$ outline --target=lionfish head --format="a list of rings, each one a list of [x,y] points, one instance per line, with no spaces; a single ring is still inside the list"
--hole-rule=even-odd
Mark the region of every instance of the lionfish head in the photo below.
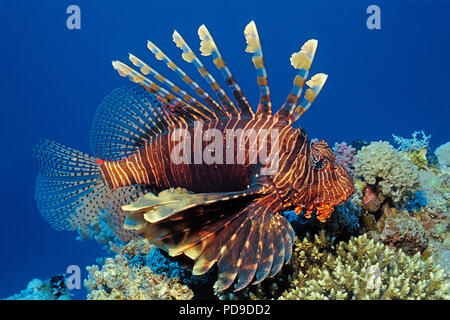
[[[294,195],[293,204],[297,214],[305,210],[305,218],[310,218],[312,213],[316,211],[316,216],[319,221],[324,222],[329,218],[334,210],[334,206],[340,205],[349,199],[354,190],[353,180],[347,171],[340,165],[336,163],[334,154],[325,141],[322,140],[318,142],[309,142],[310,146],[306,161],[302,161],[305,165],[304,175],[304,179],[298,179],[298,185],[294,184],[293,197]]]

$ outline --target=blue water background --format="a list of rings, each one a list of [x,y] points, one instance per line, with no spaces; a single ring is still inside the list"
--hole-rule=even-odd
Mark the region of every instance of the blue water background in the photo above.
[[[68,265],[76,264],[83,267],[94,263],[96,257],[105,254],[94,241],[78,242],[74,232],[55,232],[40,216],[34,201],[34,184],[37,171],[31,152],[33,144],[40,138],[49,138],[86,152],[90,152],[89,141],[91,122],[98,104],[112,89],[129,83],[117,75],[110,62],[116,59],[126,60],[130,51],[173,80],[179,80],[146,50],[146,40],[152,41],[202,84],[192,65],[185,64],[171,39],[172,30],[176,28],[193,48],[198,49],[197,28],[203,23],[207,25],[229,66],[252,105],[256,106],[259,94],[250,54],[245,53],[244,27],[252,18],[257,24],[263,48],[274,108],[279,108],[289,92],[295,72],[288,59],[308,39],[317,38],[319,45],[311,73],[325,72],[329,75],[328,82],[313,106],[300,120],[310,137],[324,138],[330,144],[357,139],[392,141],[391,133],[408,137],[413,131],[423,129],[432,136],[431,145],[433,149],[449,140],[450,3],[446,1],[154,1],[47,0],[33,1],[16,0],[11,1],[0,0],[0,178],[1,215],[0,230],[0,298],[19,292],[34,277],[45,279],[64,271]],[[81,7],[81,30],[68,30],[66,26],[66,9],[71,3]],[[381,9],[381,30],[368,30],[366,26],[366,7],[376,3]],[[211,59],[205,58],[205,65],[213,70]],[[82,298],[86,291],[76,292],[76,298]]]

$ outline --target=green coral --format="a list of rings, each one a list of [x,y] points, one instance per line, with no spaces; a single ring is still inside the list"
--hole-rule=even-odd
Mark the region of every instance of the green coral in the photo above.
[[[410,257],[400,250],[395,250],[381,243],[377,243],[366,235],[351,238],[348,243],[344,242],[334,245],[333,240],[329,238],[322,231],[312,242],[307,238],[296,242],[293,261],[297,269],[296,277],[292,282],[290,288],[283,293],[280,299],[401,299],[449,299],[449,284],[444,275],[443,270],[436,266],[431,258],[423,261],[419,253]]]

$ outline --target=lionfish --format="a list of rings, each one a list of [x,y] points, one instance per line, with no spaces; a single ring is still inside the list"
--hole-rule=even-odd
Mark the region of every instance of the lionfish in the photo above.
[[[182,51],[182,59],[194,65],[219,100],[214,99],[155,45],[149,41],[148,49],[196,93],[200,99],[196,99],[138,58],[130,54],[129,59],[136,69],[118,61],[111,62],[119,74],[136,84],[116,89],[103,100],[95,115],[91,135],[92,156],[48,140],[40,140],[33,149],[39,168],[36,186],[37,205],[44,218],[57,230],[73,230],[87,226],[100,214],[104,214],[110,227],[119,238],[125,241],[138,237],[146,239],[172,256],[185,255],[193,260],[192,273],[200,276],[217,264],[218,279],[213,287],[219,292],[231,288],[237,291],[277,274],[292,255],[294,231],[282,212],[294,210],[310,219],[312,212],[322,223],[329,218],[335,206],[344,203],[353,192],[353,183],[345,169],[335,162],[335,157],[325,141],[311,142],[303,129],[291,126],[313,103],[328,77],[320,72],[307,81],[318,40],[309,40],[290,59],[292,66],[298,70],[292,89],[285,102],[276,113],[272,113],[270,93],[259,36],[253,20],[245,28],[246,52],[253,54],[252,61],[256,70],[260,96],[257,111],[253,111],[222,57],[210,33],[203,24],[198,30],[201,55],[211,57],[235,97],[233,102],[176,30],[172,39]],[[188,161],[195,143],[216,160],[227,156],[232,162],[208,161]],[[250,161],[267,152],[266,161]],[[276,169],[264,174],[263,170],[273,166],[276,159]],[[231,140],[231,144],[222,150],[218,147]],[[182,161],[175,161],[172,155],[178,153]],[[258,140],[252,139],[249,130],[257,134]],[[301,95],[306,82],[307,88],[301,101]],[[210,131],[223,134],[199,134]],[[158,82],[147,79],[148,74]],[[278,135],[268,134],[277,131]]]

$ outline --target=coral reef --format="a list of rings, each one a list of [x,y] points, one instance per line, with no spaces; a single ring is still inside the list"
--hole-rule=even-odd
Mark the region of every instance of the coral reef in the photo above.
[[[162,254],[161,250],[143,239],[131,241],[121,249],[120,253],[113,258],[107,258],[102,261],[102,269],[95,265],[87,268],[89,272],[89,279],[85,281],[85,286],[92,292],[88,295],[88,299],[186,299],[193,299],[195,289],[198,299],[212,294],[212,280],[209,273],[202,276],[193,276],[190,270]],[[174,294],[175,290],[181,290],[179,295]]]
[[[409,199],[407,204],[403,207],[402,208],[409,212],[413,211],[417,211],[423,208],[427,205],[428,205],[428,201],[426,196],[423,190],[419,190],[421,191],[416,191],[414,195],[411,199]]]
[[[345,142],[335,144],[336,161],[344,166],[354,177],[355,192],[351,200],[335,208],[330,218],[324,223],[314,219],[307,219],[303,213],[285,212],[284,216],[290,221],[298,237],[290,263],[284,266],[280,274],[237,292],[214,292],[213,285],[216,275],[214,269],[200,277],[193,276],[189,267],[191,262],[187,259],[169,257],[157,247],[143,240],[132,237],[124,241],[115,236],[108,222],[111,217],[104,211],[89,225],[78,230],[78,240],[93,239],[103,246],[111,256],[100,260],[100,264],[87,267],[89,275],[85,282],[89,299],[290,299],[449,299],[450,259],[450,241],[448,223],[450,216],[449,143],[443,145],[433,153],[428,149],[429,137],[422,131],[413,133],[412,140],[394,136],[394,140],[398,145],[397,150],[387,142],[373,142],[369,144],[361,140],[355,141],[349,145]],[[26,290],[8,299],[69,299],[70,295],[65,288],[64,278],[55,278],[46,281],[32,280]]]
[[[428,144],[428,139],[422,139],[422,143],[417,142],[417,136],[415,141],[403,141],[402,152],[397,152],[397,156],[402,158],[401,162],[408,163],[417,169],[418,181],[418,190],[411,194],[413,190],[411,187],[409,197],[402,197],[407,200],[397,204],[382,192],[380,175],[376,176],[376,184],[371,186],[362,174],[360,179],[355,180],[356,191],[352,200],[354,204],[361,207],[362,213],[360,220],[363,231],[391,246],[402,248],[404,252],[411,255],[419,251],[425,256],[432,256],[435,262],[440,264],[446,273],[450,275],[449,246],[449,235],[448,231],[450,211],[450,182],[448,168],[432,160],[429,150],[422,148]],[[367,156],[361,160],[367,165],[371,165]],[[378,146],[378,149],[387,149],[387,142],[384,147]],[[395,153],[390,147],[390,153],[393,157]]]
[[[336,158],[336,162],[341,165],[352,175],[354,174],[354,165],[356,153],[356,149],[344,142],[341,143],[335,143],[334,147],[332,149],[335,154]]]
[[[156,274],[147,266],[132,265],[127,258],[122,255],[117,255],[113,258],[107,258],[101,269],[96,265],[88,267],[89,276],[84,283],[89,293],[87,297],[90,300],[171,300],[175,299],[180,300],[187,300],[193,298],[193,292],[186,286],[181,284],[178,279],[172,279],[166,276]]]
[[[102,267],[95,266],[89,267],[89,278],[84,282],[89,291],[88,299],[210,299],[215,297],[223,300],[232,299],[449,299],[448,282],[450,271],[450,239],[448,229],[450,195],[448,163],[442,160],[447,154],[443,146],[436,155],[439,160],[431,161],[430,152],[427,148],[429,137],[423,134],[421,139],[417,138],[420,132],[415,132],[412,139],[394,137],[399,146],[397,151],[388,142],[355,142],[355,146],[337,142],[333,149],[339,162],[354,175],[355,193],[350,201],[336,207],[330,219],[323,223],[315,219],[306,219],[303,213],[285,212],[285,216],[290,222],[301,241],[297,239],[293,256],[290,263],[284,266],[281,273],[256,285],[252,285],[239,292],[213,292],[212,285],[215,279],[215,270],[201,277],[193,276],[185,261],[168,257],[160,249],[141,240],[133,240],[126,244],[113,235],[107,223],[107,217],[101,216],[89,226],[79,230],[79,240],[94,239],[111,252],[117,253],[116,257],[104,259]]]
[[[292,261],[287,265],[283,266],[282,272],[278,273],[276,276],[267,278],[263,281],[255,285],[251,285],[238,292],[215,292],[215,295],[221,300],[265,300],[278,299],[285,290],[290,287],[290,284],[294,281],[296,273],[295,274],[294,263]]]
[[[423,253],[424,256],[433,256],[437,263],[442,267],[448,276],[450,276],[450,232],[449,227],[450,211],[448,210],[441,214],[436,215],[434,211],[427,207],[423,209],[413,213],[421,223],[425,230],[428,240],[428,247]]]
[[[157,246],[149,244],[147,241],[140,239],[131,241],[121,250],[121,254],[129,260],[131,265],[138,266],[147,266],[156,274],[166,276],[172,279],[179,279],[181,283],[194,287],[201,286],[209,282],[209,273],[201,276],[193,276],[190,269],[182,266],[172,258],[170,258],[163,254],[161,250]]]
[[[378,193],[378,189],[383,196],[387,197],[395,204],[405,204],[408,200],[420,187],[418,170],[412,163],[405,159],[387,142],[373,142],[368,146],[364,147],[357,153],[355,165],[355,175],[361,177],[371,188],[374,192]]]
[[[391,211],[384,220],[384,226],[379,238],[385,243],[401,249],[410,255],[423,251],[427,248],[428,244],[427,236],[425,230],[420,222],[418,218],[410,216],[407,211],[399,211],[391,208]]]
[[[425,260],[418,253],[412,257],[407,255],[401,250],[397,250],[374,240],[366,235],[351,238],[348,242],[343,241],[338,244],[334,237],[330,237],[322,229],[311,241],[311,236],[306,237],[301,241],[297,238],[295,243],[293,256],[289,264],[284,266],[281,273],[256,285],[252,285],[239,292],[216,293],[220,300],[243,300],[250,299],[255,300],[278,299],[284,300],[315,299],[449,299],[449,282],[443,271],[431,257]]]
[[[213,281],[211,280],[210,273],[200,276],[193,276],[191,270],[187,268],[180,266],[180,264],[175,261],[171,261],[169,258],[162,254],[161,250],[154,245],[149,252],[146,257],[145,264],[151,268],[154,273],[158,274],[165,275],[171,278],[179,278],[182,283],[188,285],[191,289],[195,290],[200,286],[204,286]]]
[[[23,290],[19,293],[5,299],[6,300],[70,300],[72,296],[68,290],[65,283],[65,279],[63,275],[58,275],[47,280],[43,281],[39,279],[34,279],[29,282],[26,289]]]
[[[381,243],[377,243],[366,235],[351,239],[348,243],[344,242],[334,245],[334,241],[322,232],[312,241],[307,238],[296,242],[295,247],[293,261],[297,270],[295,278],[291,283],[291,287],[284,292],[279,299],[449,299],[449,281],[445,279],[443,270],[433,263],[432,257],[423,261],[419,253],[411,257],[400,250],[394,250]]]

